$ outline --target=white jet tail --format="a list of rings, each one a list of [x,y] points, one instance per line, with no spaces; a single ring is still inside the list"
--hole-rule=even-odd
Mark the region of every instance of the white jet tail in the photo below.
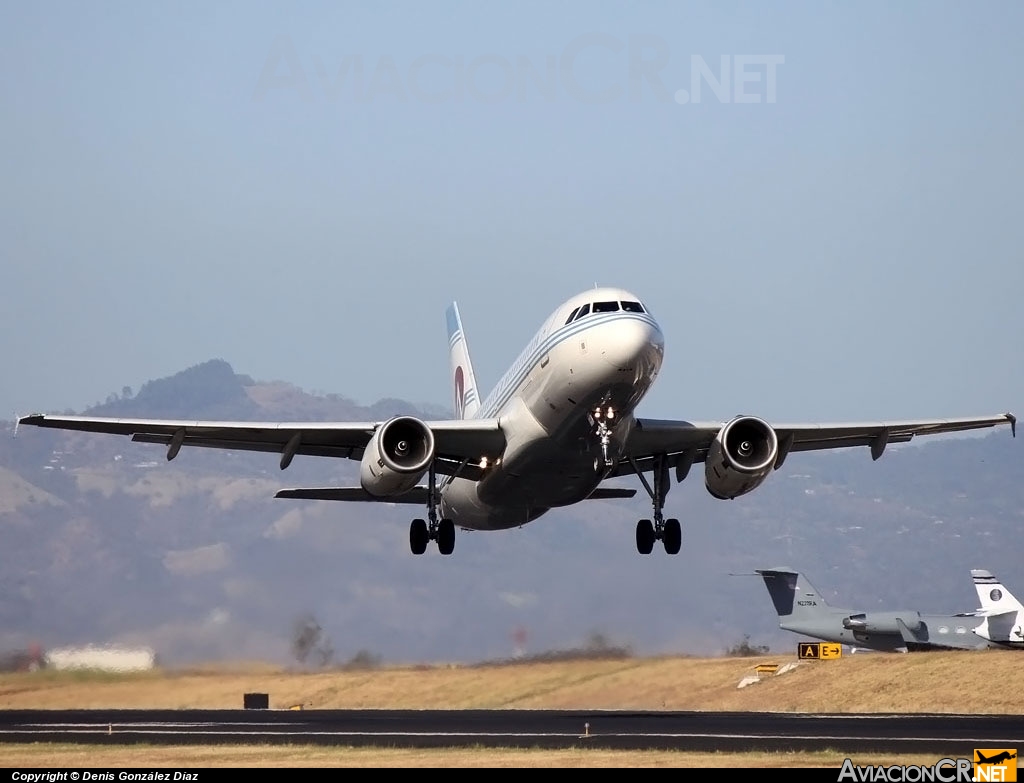
[[[971,572],[982,610],[990,615],[999,613],[1024,610],[1024,606],[987,570],[972,570]]]
[[[470,357],[468,346],[457,305],[454,301],[447,309],[446,314],[450,361],[453,384],[454,415],[458,419],[470,419],[475,417],[480,408],[481,402]]]

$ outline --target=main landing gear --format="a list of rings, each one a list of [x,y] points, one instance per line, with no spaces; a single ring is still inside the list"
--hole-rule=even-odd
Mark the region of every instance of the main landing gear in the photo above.
[[[436,473],[432,462],[428,471],[427,520],[419,518],[412,520],[410,528],[410,547],[413,554],[418,555],[423,554],[430,540],[435,540],[442,555],[451,555],[455,545],[455,528],[453,520],[446,518],[438,519],[437,509],[439,502],[436,486]]]
[[[652,488],[643,474],[638,468],[634,460],[630,459],[631,464],[651,498],[653,503],[653,524],[651,519],[641,519],[636,526],[636,542],[638,553],[648,554],[652,552],[655,540],[661,539],[667,554],[676,555],[681,549],[681,527],[677,518],[663,519],[663,507],[670,486],[669,467],[663,454],[654,458],[653,480],[655,486]]]

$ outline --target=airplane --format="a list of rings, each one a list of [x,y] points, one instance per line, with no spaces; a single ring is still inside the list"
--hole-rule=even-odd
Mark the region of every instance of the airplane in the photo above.
[[[1024,648],[1024,606],[1005,588],[1006,587],[987,570],[971,570],[972,577],[981,605],[978,614],[984,618],[980,625],[973,629],[976,635],[1000,646],[1014,648]]]
[[[976,749],[975,753],[977,757],[976,763],[993,764],[999,764],[1005,761],[1016,758],[1016,752],[1008,751],[1002,751],[991,757],[986,757],[981,751]]]
[[[788,567],[756,569],[768,590],[779,618],[779,628],[829,642],[848,645],[853,651],[909,652],[933,650],[975,650],[999,646],[977,635],[975,628],[982,616],[977,611],[946,615],[921,613],[915,610],[866,612],[830,606],[803,574]]]
[[[275,498],[404,503],[426,506],[425,518],[413,519],[408,537],[413,554],[422,554],[432,540],[444,556],[453,553],[456,529],[493,531],[523,526],[551,510],[586,500],[633,497],[638,490],[602,484],[608,480],[635,474],[652,501],[652,516],[636,524],[636,548],[642,554],[650,554],[656,540],[673,556],[682,548],[679,519],[665,518],[664,509],[673,471],[677,483],[687,476],[693,464],[703,462],[705,487],[717,499],[732,499],[755,490],[793,452],[867,445],[876,461],[890,443],[904,443],[919,435],[964,431],[1009,424],[1015,437],[1016,416],[1009,413],[982,417],[858,423],[773,425],[753,415],[738,415],[725,423],[638,418],[636,408],[657,378],[664,358],[664,337],[656,319],[639,297],[624,288],[593,288],[566,299],[550,315],[485,400],[481,398],[457,302],[447,307],[446,314],[455,419],[430,421],[403,414],[383,421],[319,423],[137,419],[33,414],[17,419],[23,425],[126,435],[136,442],[164,444],[170,461],[186,446],[279,453],[281,470],[288,468],[296,454],[359,460],[360,486],[281,489]]]

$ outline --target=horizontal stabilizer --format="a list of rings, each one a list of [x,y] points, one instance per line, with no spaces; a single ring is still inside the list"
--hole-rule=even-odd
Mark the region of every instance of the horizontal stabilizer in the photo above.
[[[598,487],[589,495],[587,499],[620,499],[631,498],[636,495],[637,490],[635,489],[608,487]]]
[[[361,487],[330,487],[283,489],[275,493],[275,498],[342,501],[353,502],[374,502],[425,505],[427,501],[428,488],[424,486],[417,486],[406,492],[396,496],[380,497],[372,495]],[[638,490],[625,488],[599,487],[586,499],[608,499],[633,498]]]
[[[310,488],[282,489],[275,494],[275,498],[342,501],[355,502],[383,502],[388,503],[425,505],[427,500],[427,486],[417,486],[402,494],[383,498],[371,494],[361,487],[332,487]]]
[[[1014,618],[1018,613],[1016,609],[1012,609],[1010,610],[1001,611],[987,610],[981,610],[970,613],[965,613],[965,616],[977,617],[984,619],[996,619],[1000,618],[1009,619]]]
[[[770,576],[796,575],[799,573],[787,566],[778,566],[773,568],[755,569],[755,575]]]

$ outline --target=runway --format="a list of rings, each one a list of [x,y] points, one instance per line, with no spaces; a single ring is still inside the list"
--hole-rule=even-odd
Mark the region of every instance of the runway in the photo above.
[[[465,746],[562,749],[586,746],[605,749],[745,752],[750,751],[812,751],[831,749],[847,752],[933,753],[940,757],[973,757],[973,748],[1016,748],[1024,746],[1024,717],[1003,715],[850,715],[744,712],[570,711],[536,710],[179,710],[0,710],[0,742],[59,742],[121,744],[143,743],[192,745],[276,743],[421,748]]]

